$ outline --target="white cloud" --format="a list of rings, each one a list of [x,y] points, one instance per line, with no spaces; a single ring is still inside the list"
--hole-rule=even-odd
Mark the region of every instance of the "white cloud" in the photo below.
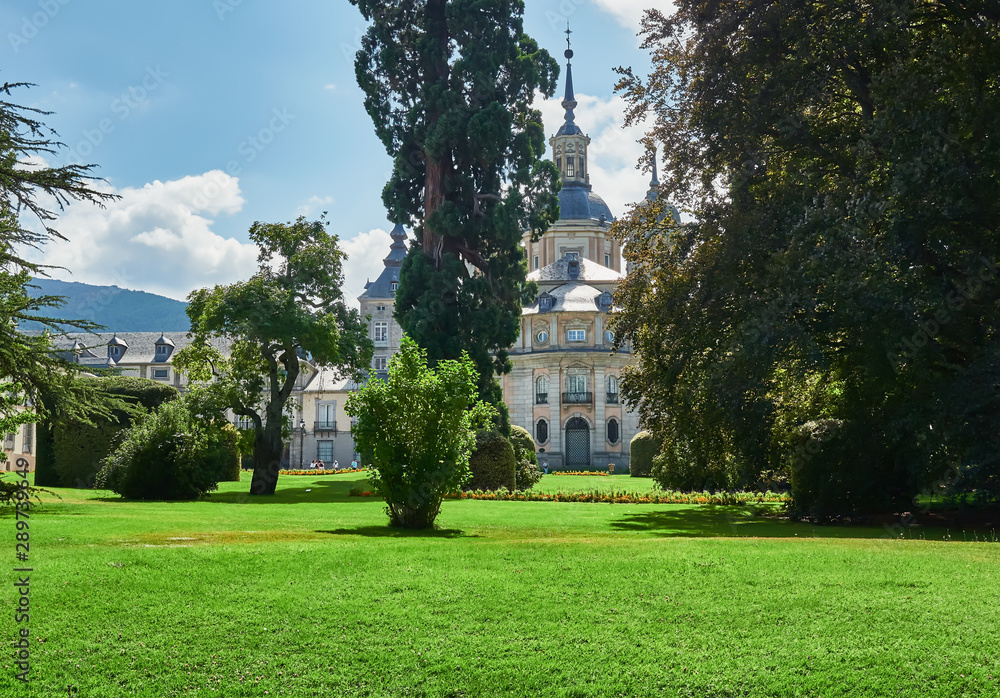
[[[666,14],[674,12],[674,3],[669,0],[595,0],[597,6],[614,16],[617,21],[624,26],[638,32],[640,28],[641,20],[646,9],[657,9]]]
[[[643,125],[623,128],[624,100],[616,95],[606,99],[577,93],[578,106],[575,110],[575,121],[592,140],[588,149],[590,181],[594,191],[604,199],[616,217],[620,217],[626,212],[628,204],[634,203],[643,199],[648,189],[650,174],[636,169],[636,165],[643,153],[643,148],[637,141],[643,134]],[[546,133],[554,134],[563,123],[565,112],[561,105],[561,100],[557,98],[546,100],[536,99],[536,106],[541,110]],[[550,149],[545,157],[552,158]]]
[[[364,292],[366,280],[374,281],[384,270],[383,260],[388,254],[392,241],[388,232],[381,229],[375,229],[360,233],[349,239],[340,238],[339,248],[348,255],[348,260],[344,265],[344,280],[343,291],[346,302],[352,307],[360,307],[357,298]]]
[[[244,204],[237,179],[217,170],[166,182],[155,181],[140,188],[108,189],[122,198],[107,203],[104,209],[85,203],[72,204],[58,219],[57,228],[69,239],[46,244],[40,262],[66,268],[51,272],[54,278],[99,285],[116,285],[182,299],[193,289],[247,278],[256,268],[257,249],[255,245],[220,236],[212,230],[212,216],[238,213]]]
[[[321,207],[328,206],[334,203],[333,197],[328,196],[320,197],[314,195],[297,208],[297,215],[309,217],[318,212]]]

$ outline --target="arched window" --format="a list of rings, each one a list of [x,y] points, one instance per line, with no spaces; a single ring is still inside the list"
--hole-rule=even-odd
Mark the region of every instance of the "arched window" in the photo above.
[[[548,400],[548,381],[547,376],[538,376],[536,383],[536,404],[547,404]]]
[[[608,420],[606,425],[607,437],[607,442],[611,444],[617,444],[621,438],[620,431],[620,427],[619,422],[613,418]]]
[[[547,443],[548,439],[548,422],[544,419],[539,419],[536,424],[535,433],[537,443],[542,444]]]

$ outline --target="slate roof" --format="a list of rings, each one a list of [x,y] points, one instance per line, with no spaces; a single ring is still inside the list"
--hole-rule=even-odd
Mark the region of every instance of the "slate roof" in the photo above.
[[[585,281],[601,283],[616,283],[624,280],[625,276],[609,268],[582,257],[579,261],[579,273],[576,278],[577,281]],[[528,280],[537,282],[570,281],[569,260],[565,257],[540,269],[530,272],[527,276]]]
[[[402,225],[397,224],[390,234],[393,240],[389,254],[383,261],[385,266],[384,270],[374,282],[369,281],[359,299],[391,299],[396,295],[391,286],[392,282],[398,283],[401,265],[406,256],[405,240],[407,236]]]
[[[609,207],[600,196],[593,191],[591,185],[578,182],[571,181],[564,184],[558,195],[560,204],[560,220],[603,220],[610,225],[615,219]]]
[[[78,332],[60,336],[53,336],[52,341],[58,352],[67,359],[77,355],[79,364],[98,367],[113,367],[117,365],[170,363],[178,351],[191,344],[192,340],[184,332],[167,336],[161,333],[151,332],[88,333]],[[116,337],[118,346],[127,346],[121,359],[116,362],[108,357],[107,347]],[[174,348],[167,357],[156,357],[156,343],[164,344],[163,339],[173,343]],[[223,339],[213,339],[210,343],[225,354],[229,353],[230,341]],[[24,334],[38,336],[42,331],[31,331]]]
[[[598,301],[603,291],[585,283],[571,282],[546,291],[554,300],[552,307],[546,311],[540,311],[537,297],[532,305],[522,308],[522,315],[528,315],[564,312],[597,312],[601,310]]]

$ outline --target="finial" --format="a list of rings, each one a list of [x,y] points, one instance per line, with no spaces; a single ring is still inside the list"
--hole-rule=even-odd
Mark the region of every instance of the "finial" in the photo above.
[[[567,30],[564,32],[567,36],[567,49],[564,54],[567,59],[571,59],[574,55],[571,47],[571,38],[572,30],[571,32],[569,21],[567,21]]]

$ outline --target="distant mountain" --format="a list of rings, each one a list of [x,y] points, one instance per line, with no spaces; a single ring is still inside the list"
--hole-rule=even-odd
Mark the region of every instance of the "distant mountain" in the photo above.
[[[31,283],[38,288],[29,288],[30,296],[52,295],[65,296],[66,304],[58,308],[48,308],[40,314],[50,317],[91,321],[105,326],[108,331],[123,332],[187,332],[191,326],[185,311],[188,303],[145,292],[122,289],[116,286],[97,286],[80,283],[37,278]],[[22,323],[19,328],[25,330],[40,330],[44,327],[38,323]]]

